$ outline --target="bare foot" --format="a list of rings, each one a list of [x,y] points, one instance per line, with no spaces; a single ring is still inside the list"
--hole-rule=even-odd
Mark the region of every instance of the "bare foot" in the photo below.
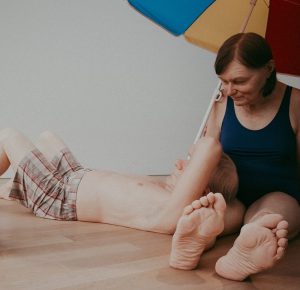
[[[190,270],[197,267],[200,257],[204,250],[209,247],[214,243],[216,236],[222,232],[224,228],[224,216],[226,205],[224,198],[220,193],[212,194],[214,193],[210,193],[206,196],[204,196],[194,202],[185,208],[182,217],[178,220],[177,227],[172,242],[172,248],[170,258],[170,267],[186,270]]]
[[[245,225],[241,230],[239,237],[236,240],[233,246],[226,255],[218,260],[216,264],[216,272],[221,276],[228,279],[242,281],[250,275],[271,268],[277,261],[283,257],[285,249],[287,245],[288,223],[283,219],[281,215],[275,214],[269,214],[262,217],[256,221]]]

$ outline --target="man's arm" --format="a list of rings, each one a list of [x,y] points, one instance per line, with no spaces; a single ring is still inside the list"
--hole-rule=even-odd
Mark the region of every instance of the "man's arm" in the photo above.
[[[162,226],[169,227],[169,229],[163,229],[171,233],[175,230],[177,222],[182,213],[183,208],[188,205],[193,201],[200,198],[203,194],[206,188],[212,173],[218,164],[220,160],[222,152],[222,149],[219,141],[214,138],[208,137],[203,137],[195,144],[195,148],[193,153],[185,168],[175,184],[171,197],[168,201],[161,213],[158,219],[158,223],[162,223]]]

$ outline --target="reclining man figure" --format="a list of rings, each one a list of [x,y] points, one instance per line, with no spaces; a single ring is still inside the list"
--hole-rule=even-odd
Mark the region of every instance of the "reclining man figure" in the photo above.
[[[21,133],[13,129],[6,129],[0,132],[0,175],[4,173],[11,164],[16,174],[11,181],[7,193],[10,199],[18,200],[25,206],[31,209],[36,216],[59,220],[75,220],[106,223],[124,226],[149,231],[172,234],[175,232],[177,222],[180,217],[185,206],[202,197],[203,202],[207,204],[208,196],[203,196],[210,190],[222,193],[228,201],[233,199],[237,189],[237,174],[233,163],[225,154],[221,159],[222,151],[219,142],[211,138],[202,138],[194,147],[189,161],[181,160],[177,161],[174,172],[164,182],[147,176],[134,176],[99,170],[88,170],[81,166],[61,139],[49,131],[41,134],[36,147]],[[216,195],[210,194],[210,202],[214,203],[215,198],[225,205],[222,214],[224,215],[226,205],[222,195]],[[240,225],[235,225],[236,230]],[[232,220],[232,216],[227,218]]]

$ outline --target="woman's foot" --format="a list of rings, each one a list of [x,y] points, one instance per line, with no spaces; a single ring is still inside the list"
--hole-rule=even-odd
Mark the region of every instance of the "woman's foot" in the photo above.
[[[256,221],[245,225],[241,230],[239,237],[236,240],[233,246],[226,255],[218,260],[216,264],[216,272],[222,277],[233,280],[241,281],[248,277],[249,275],[257,273],[272,267],[275,263],[283,257],[285,249],[287,245],[288,223],[283,219],[281,215],[275,214],[269,214],[262,217]]]
[[[172,242],[172,248],[170,258],[170,267],[186,270],[190,270],[195,268],[198,264],[201,255],[206,248],[210,247],[214,243],[216,236],[222,232],[224,228],[224,215],[226,207],[226,203],[223,197],[220,193],[212,194],[214,193],[210,193],[206,196],[204,196],[194,202],[185,208],[182,216],[179,220],[177,226]]]

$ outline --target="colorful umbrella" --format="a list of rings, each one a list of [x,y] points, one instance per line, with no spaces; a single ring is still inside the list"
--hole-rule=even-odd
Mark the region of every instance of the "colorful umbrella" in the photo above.
[[[255,32],[265,37],[271,43],[276,65],[277,72],[296,75],[300,75],[300,0],[128,0],[129,3],[140,12],[176,36],[184,34],[186,40],[200,47],[216,52],[222,43],[230,36],[239,32]],[[221,83],[219,83],[214,93],[210,104],[196,138],[195,141],[201,136],[203,131],[212,107],[218,95]]]

